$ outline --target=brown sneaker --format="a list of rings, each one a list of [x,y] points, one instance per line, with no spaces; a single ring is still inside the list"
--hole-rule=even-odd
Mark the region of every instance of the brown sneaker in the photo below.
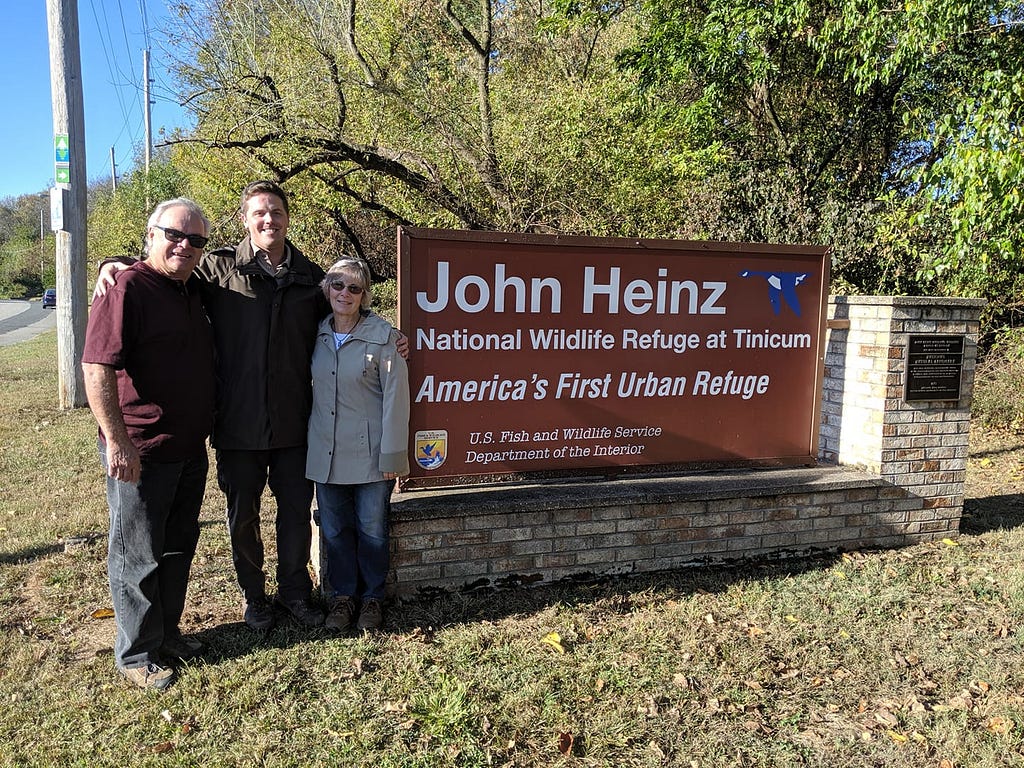
[[[122,675],[138,687],[149,690],[163,690],[172,684],[175,678],[175,673],[172,667],[165,667],[153,661],[143,666],[126,668],[118,668]]]
[[[353,618],[355,614],[355,605],[353,599],[349,596],[337,596],[330,599],[329,604],[329,609],[324,623],[326,628],[333,631],[342,632],[346,632],[351,628]]]
[[[361,631],[368,630],[376,630],[381,626],[383,618],[382,613],[382,607],[380,601],[376,599],[371,598],[364,601],[359,616],[357,624],[357,629]]]
[[[261,596],[251,600],[247,600],[244,605],[244,610],[243,617],[246,624],[255,631],[265,631],[271,629],[275,623],[275,618],[273,606],[265,596]]]
[[[279,595],[276,602],[282,607],[300,624],[307,627],[315,627],[324,625],[324,616],[321,610],[313,605],[308,599],[301,598],[292,600],[283,600]]]

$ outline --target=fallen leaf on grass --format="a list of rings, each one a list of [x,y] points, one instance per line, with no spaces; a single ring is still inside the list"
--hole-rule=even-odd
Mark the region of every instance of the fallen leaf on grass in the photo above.
[[[874,717],[880,724],[892,727],[898,724],[898,718],[893,713],[886,709],[880,709],[874,713]]]
[[[767,634],[766,630],[754,625],[748,625],[746,629],[748,637],[754,637],[762,635]]]
[[[1010,720],[1001,716],[994,716],[987,721],[986,727],[991,733],[998,734],[1005,734],[1012,730],[1014,723]]]
[[[892,740],[898,744],[903,744],[907,742],[909,737],[893,730],[887,730],[886,733]]]
[[[550,646],[560,653],[565,653],[565,648],[562,643],[559,633],[555,632],[550,632],[542,638],[541,642]]]
[[[149,751],[153,753],[161,754],[173,751],[174,747],[173,743],[169,742],[164,742],[151,746]]]
[[[574,743],[574,739],[573,735],[567,732],[562,732],[560,731],[558,735],[558,748],[561,753],[566,756],[570,755],[572,751]]]
[[[961,545],[958,542],[952,539],[948,538],[942,539],[942,543],[950,547],[957,547]]]
[[[792,623],[796,623],[798,622],[798,618],[791,614],[787,614],[784,618],[787,622]]]
[[[659,714],[659,707],[657,701],[652,697],[648,697],[646,704],[640,705],[637,708],[638,713],[645,715],[650,718],[656,718]]]
[[[115,615],[114,611],[110,608],[101,608],[94,611],[90,614],[91,618],[96,619],[100,619],[113,618]]]
[[[603,678],[598,678],[595,683],[595,688],[597,692],[601,692],[605,687],[606,683]]]
[[[364,674],[364,662],[362,658],[354,657],[350,659],[348,667],[339,671],[336,675],[336,679],[357,679]]]
[[[692,687],[692,680],[683,673],[676,673],[673,677],[672,684],[679,688],[688,689]]]

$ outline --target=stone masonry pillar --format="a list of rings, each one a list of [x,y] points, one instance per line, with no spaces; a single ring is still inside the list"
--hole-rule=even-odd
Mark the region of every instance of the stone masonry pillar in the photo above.
[[[839,296],[830,298],[819,450],[819,459],[828,463],[856,466],[906,492],[906,533],[923,540],[957,533],[962,510],[967,459],[970,416],[982,300],[907,297]],[[910,334],[964,335],[965,339],[959,401],[905,402],[904,391],[907,369],[907,345]]]

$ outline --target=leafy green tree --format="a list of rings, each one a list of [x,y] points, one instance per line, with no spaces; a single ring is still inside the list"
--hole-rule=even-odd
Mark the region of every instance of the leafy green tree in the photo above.
[[[884,2],[848,3],[815,40],[818,51],[840,67],[861,93],[878,81],[913,84],[901,106],[906,130],[904,152],[914,159],[900,179],[906,184],[894,194],[896,223],[908,232],[907,249],[919,264],[919,275],[928,287],[941,294],[980,296],[989,299],[988,326],[1020,325],[1024,303],[1021,252],[1024,241],[1024,203],[1018,186],[1024,167],[1021,139],[1021,120],[1024,101],[1024,4],[1002,0],[959,2],[928,0],[895,14]]]
[[[88,251],[96,260],[117,255],[140,255],[146,223],[153,207],[162,200],[189,194],[186,177],[172,161],[169,150],[157,152],[151,160],[149,175],[140,163],[118,183],[116,191],[112,191],[105,185],[94,187],[90,192],[88,231]]]
[[[675,142],[633,119],[632,84],[614,67],[614,55],[631,39],[633,24],[629,10],[615,4],[585,18],[567,18],[544,0],[532,3],[453,0],[437,5],[339,0],[212,0],[186,9],[182,19],[187,54],[178,69],[198,123],[185,154],[222,160],[234,186],[263,175],[286,183],[303,215],[294,217],[296,239],[322,261],[347,248],[369,257],[386,273],[395,224],[500,230],[619,234],[663,233],[675,219],[667,189],[677,186],[677,170],[670,161],[650,162]]]
[[[7,298],[41,294],[44,287],[54,285],[54,250],[53,237],[49,230],[49,198],[47,193],[37,193],[0,200],[0,296]]]
[[[994,317],[1011,317],[1019,303],[1020,199],[1021,3],[935,0],[899,7],[880,0],[804,1],[765,4],[751,0],[648,0],[640,40],[619,57],[649,95],[675,102],[692,151],[716,147],[721,163],[710,168],[705,185],[683,199],[683,232],[731,239],[813,241],[833,244],[838,287],[854,291],[983,295],[995,302]]]

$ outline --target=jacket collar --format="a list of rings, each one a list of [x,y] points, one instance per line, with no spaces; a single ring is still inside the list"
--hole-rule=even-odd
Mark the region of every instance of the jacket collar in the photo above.
[[[287,274],[287,282],[305,285],[315,285],[319,283],[313,273],[312,264],[309,260],[290,240],[286,240],[286,244],[290,251],[291,262]],[[250,239],[247,235],[235,248],[235,260],[237,271],[244,275],[261,275],[269,277],[259,263],[256,260]]]
[[[380,344],[388,343],[390,337],[391,325],[378,315],[371,311],[364,315],[360,323],[356,326],[351,334],[351,339]],[[318,338],[329,340],[333,342],[333,329],[331,325],[332,315],[327,315],[321,322],[318,329]]]

